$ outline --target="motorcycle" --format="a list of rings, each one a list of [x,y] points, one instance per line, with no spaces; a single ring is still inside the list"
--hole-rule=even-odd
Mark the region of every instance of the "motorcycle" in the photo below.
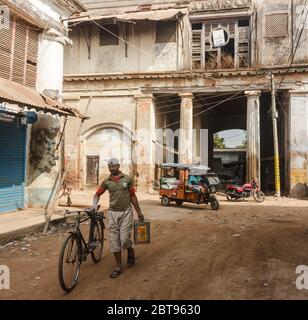
[[[226,196],[227,200],[231,201],[235,201],[235,200],[248,198],[252,196],[256,202],[260,203],[264,201],[265,197],[264,193],[260,190],[258,183],[254,178],[251,183],[244,184],[243,186],[239,186],[234,184],[228,184],[226,188]]]

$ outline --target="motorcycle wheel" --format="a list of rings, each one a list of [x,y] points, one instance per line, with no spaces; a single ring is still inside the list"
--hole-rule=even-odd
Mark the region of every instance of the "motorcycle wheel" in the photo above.
[[[226,195],[227,200],[230,201],[237,201],[239,198],[233,195],[230,195],[228,192]]]
[[[261,203],[265,200],[265,196],[263,192],[261,191],[259,191],[253,194],[253,196],[254,200],[259,203]]]

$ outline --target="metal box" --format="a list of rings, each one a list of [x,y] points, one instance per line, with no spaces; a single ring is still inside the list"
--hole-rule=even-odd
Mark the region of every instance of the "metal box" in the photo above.
[[[145,244],[150,243],[150,221],[148,220],[144,220],[143,222],[139,222],[137,219],[135,222],[134,220],[134,241],[135,245],[141,244]]]

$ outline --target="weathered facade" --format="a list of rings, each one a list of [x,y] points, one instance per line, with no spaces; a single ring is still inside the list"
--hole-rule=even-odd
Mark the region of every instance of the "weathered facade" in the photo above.
[[[156,174],[155,164],[165,161],[194,162],[213,166],[213,135],[217,132],[228,129],[242,129],[247,130],[246,179],[257,178],[268,185],[274,186],[274,178],[270,182],[268,172],[274,172],[272,125],[270,114],[270,72],[274,73],[277,92],[278,124],[282,186],[285,193],[294,196],[304,196],[307,192],[308,168],[307,160],[308,146],[308,46],[307,11],[299,0],[264,1],[242,0],[212,1],[152,1],[150,6],[147,1],[126,1],[125,5],[117,1],[84,1],[90,12],[73,16],[69,22],[71,31],[69,35],[74,45],[65,49],[65,69],[64,96],[65,102],[77,108],[91,118],[82,128],[79,135],[77,124],[70,120],[68,126],[69,132],[66,136],[66,151],[72,158],[71,174],[76,180],[77,188],[95,187],[106,174],[106,160],[112,155],[119,156],[124,162],[124,170],[136,175],[139,189],[149,190]],[[131,159],[137,155],[146,158],[133,165]],[[223,37],[224,45],[218,47],[219,36]],[[161,128],[169,128],[167,132],[156,130]]]
[[[65,117],[76,116],[74,112],[62,104],[63,68],[63,58],[64,46],[71,41],[67,36],[67,30],[60,18],[69,16],[76,11],[82,11],[84,7],[76,1],[67,1],[66,5],[60,4],[56,1],[42,1],[38,0],[24,1],[4,0],[0,2],[3,23],[0,27],[0,170],[0,213],[33,207],[46,208],[55,195],[55,190],[61,174],[61,155],[62,143],[59,143],[60,135]]]

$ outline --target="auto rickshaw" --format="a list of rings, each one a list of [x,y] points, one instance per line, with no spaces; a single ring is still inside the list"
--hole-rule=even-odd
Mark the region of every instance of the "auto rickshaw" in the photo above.
[[[209,167],[198,165],[176,164],[169,164],[168,163],[160,165],[160,184],[159,193],[162,206],[169,206],[171,202],[175,202],[177,206],[181,206],[185,202],[200,204],[210,204],[213,210],[218,210],[220,206],[218,200],[214,194],[216,192],[216,188],[219,184],[219,179],[215,173],[211,171]],[[196,189],[189,181],[191,176],[197,177],[200,183]]]

